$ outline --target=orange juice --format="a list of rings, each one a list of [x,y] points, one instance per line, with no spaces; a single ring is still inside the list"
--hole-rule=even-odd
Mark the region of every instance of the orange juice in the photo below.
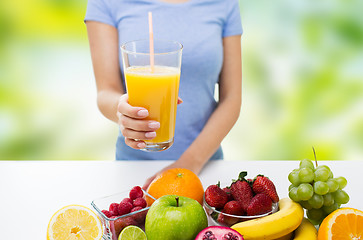
[[[161,66],[155,66],[152,73],[150,66],[133,66],[127,68],[125,71],[125,77],[129,100],[130,105],[134,106],[143,107],[149,111],[149,115],[146,119],[158,121],[160,123],[160,127],[156,132],[156,136],[154,139],[146,141],[146,143],[161,143],[171,141],[173,141],[175,125],[178,94],[179,87],[180,71],[178,68]]]

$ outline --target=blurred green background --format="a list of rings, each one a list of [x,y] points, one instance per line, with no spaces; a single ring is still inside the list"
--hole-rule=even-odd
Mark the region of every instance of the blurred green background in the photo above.
[[[243,104],[239,120],[222,144],[226,160],[293,160],[313,157],[311,147],[314,146],[319,160],[361,160],[363,155],[363,17],[363,0],[289,1],[285,0],[267,1],[254,1],[240,0],[241,13],[244,32],[242,43],[243,53]],[[48,0],[12,1],[0,1],[0,160],[113,160],[118,127],[102,116],[96,105],[96,91],[85,26],[83,22],[87,0]]]

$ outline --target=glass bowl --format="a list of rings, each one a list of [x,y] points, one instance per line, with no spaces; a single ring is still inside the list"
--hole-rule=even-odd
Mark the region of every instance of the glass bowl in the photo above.
[[[101,210],[109,210],[110,203],[120,203],[124,198],[128,198],[130,190],[126,190],[119,193],[108,196],[98,198],[92,201],[91,204],[96,211],[98,215],[101,220],[103,227],[103,239],[108,240],[117,240],[119,235],[123,228],[130,225],[134,225],[144,229],[146,215],[150,207],[151,206],[146,206],[146,207],[137,211],[126,214],[121,216],[115,217],[107,217]],[[155,200],[155,198],[146,192],[147,191],[142,190],[144,194],[143,199],[147,196]]]
[[[208,204],[205,200],[204,195],[203,198],[203,205],[208,217],[208,224],[211,226],[219,226],[230,227],[236,223],[250,220],[263,217],[269,215],[278,211],[279,207],[278,208],[278,203],[272,203],[272,210],[269,212],[260,215],[248,216],[242,215],[244,216],[237,215],[227,214],[220,211],[209,205]]]

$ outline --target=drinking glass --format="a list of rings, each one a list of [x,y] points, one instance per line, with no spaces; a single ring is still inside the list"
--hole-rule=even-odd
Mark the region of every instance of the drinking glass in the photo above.
[[[174,141],[175,122],[176,118],[178,95],[182,53],[183,46],[179,42],[155,39],[153,45],[154,52],[150,55],[150,44],[149,40],[142,40],[127,42],[121,46],[123,69],[129,101],[129,105],[146,108],[150,114],[145,120],[154,120],[160,122],[160,127],[156,132],[156,137],[151,140],[145,140],[146,146],[143,150],[148,151],[160,151],[165,150],[171,147]]]

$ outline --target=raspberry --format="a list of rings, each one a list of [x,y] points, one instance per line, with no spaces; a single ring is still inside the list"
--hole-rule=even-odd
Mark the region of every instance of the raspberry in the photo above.
[[[133,206],[135,207],[139,207],[138,206],[142,208],[145,208],[147,205],[147,203],[145,199],[143,198],[136,198],[133,202]]]
[[[137,227],[137,223],[133,218],[129,217],[123,217],[125,218],[120,218],[116,220],[112,221],[110,221],[110,224],[111,232],[117,236],[118,236],[123,229],[127,226],[132,225],[136,225]]]
[[[138,206],[134,207],[131,209],[131,212],[133,212],[143,209],[142,207]]]
[[[116,213],[113,211],[109,211],[111,215],[111,217],[117,217],[118,216],[118,212]]]
[[[145,211],[143,211],[136,213],[133,215],[132,216],[136,222],[140,223],[140,224],[144,223],[147,211],[143,210]],[[131,211],[132,212],[138,211],[144,209],[142,208],[143,207],[138,206],[134,207]]]
[[[109,211],[114,213],[113,216],[117,215],[120,213],[118,212],[119,204],[117,203],[111,203],[109,207]]]
[[[132,204],[133,204],[133,200],[132,200],[129,198],[124,198],[121,202],[121,203],[124,202],[128,202]]]
[[[129,213],[130,213],[130,212],[133,207],[133,205],[131,203],[127,202],[121,202],[118,207],[118,213],[119,215],[123,215]]]
[[[143,192],[140,186],[136,186],[132,188],[129,193],[129,198],[130,196],[131,200],[135,200],[134,199],[143,197]]]
[[[113,212],[106,210],[102,210],[102,214],[103,212],[105,216],[109,218],[111,218],[113,216]]]

